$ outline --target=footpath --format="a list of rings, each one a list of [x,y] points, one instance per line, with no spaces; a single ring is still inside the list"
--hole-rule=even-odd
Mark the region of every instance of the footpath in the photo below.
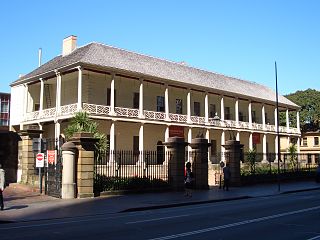
[[[312,181],[304,181],[302,182],[281,183],[279,192],[277,183],[273,184],[263,184],[251,186],[246,186],[234,188],[230,188],[230,191],[224,191],[217,187],[213,187],[209,190],[194,191],[192,197],[185,197],[183,192],[150,193],[104,196],[87,199],[78,199],[64,200],[40,194],[38,190],[25,185],[14,183],[4,190],[5,211],[0,211],[0,224],[14,222],[33,221],[51,219],[55,219],[85,216],[91,216],[107,214],[113,214],[123,212],[172,207],[214,202],[227,201],[241,199],[276,195],[304,191],[320,190],[320,185]]]

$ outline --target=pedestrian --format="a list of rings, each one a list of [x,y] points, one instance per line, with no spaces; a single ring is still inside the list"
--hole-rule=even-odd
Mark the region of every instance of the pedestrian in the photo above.
[[[193,174],[191,170],[191,164],[192,163],[188,162],[186,164],[185,176],[184,180],[185,188],[185,196],[190,197],[192,197],[192,192],[193,182],[194,178],[193,180]]]
[[[5,172],[3,168],[2,169],[2,165],[0,162],[0,203],[1,211],[4,210],[3,194],[3,192],[6,186],[5,177]]]
[[[225,167],[223,169],[224,180],[223,185],[223,191],[225,188],[228,192],[229,191],[229,187],[231,175],[230,166],[229,168],[229,163],[226,163]]]

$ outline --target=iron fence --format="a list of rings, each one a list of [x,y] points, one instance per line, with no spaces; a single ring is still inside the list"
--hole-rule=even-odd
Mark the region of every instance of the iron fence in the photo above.
[[[118,190],[145,190],[154,190],[168,188],[170,187],[168,175],[168,159],[170,158],[170,154],[163,151],[101,151],[95,151],[94,174],[94,190],[97,194],[100,192]]]

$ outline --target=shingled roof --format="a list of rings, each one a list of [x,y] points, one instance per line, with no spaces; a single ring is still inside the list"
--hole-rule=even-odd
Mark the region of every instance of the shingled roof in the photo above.
[[[232,93],[253,98],[274,102],[275,96],[275,92],[271,89],[263,85],[216,73],[207,71],[192,67],[183,64],[165,60],[137,53],[98,43],[91,43],[76,49],[71,53],[65,56],[58,56],[31,72],[27,74],[11,84],[11,86],[24,82],[32,81],[34,77],[38,77],[45,73],[70,65],[76,64],[87,64],[116,69],[127,71],[148,76],[180,82],[214,89],[219,91]],[[298,109],[298,106],[283,96],[279,96],[279,103]]]

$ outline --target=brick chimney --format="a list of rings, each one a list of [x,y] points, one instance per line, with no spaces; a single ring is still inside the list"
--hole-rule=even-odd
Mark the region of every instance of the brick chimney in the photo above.
[[[69,54],[76,49],[77,41],[77,36],[72,35],[68,37],[63,40],[62,52],[62,56],[65,56]]]

